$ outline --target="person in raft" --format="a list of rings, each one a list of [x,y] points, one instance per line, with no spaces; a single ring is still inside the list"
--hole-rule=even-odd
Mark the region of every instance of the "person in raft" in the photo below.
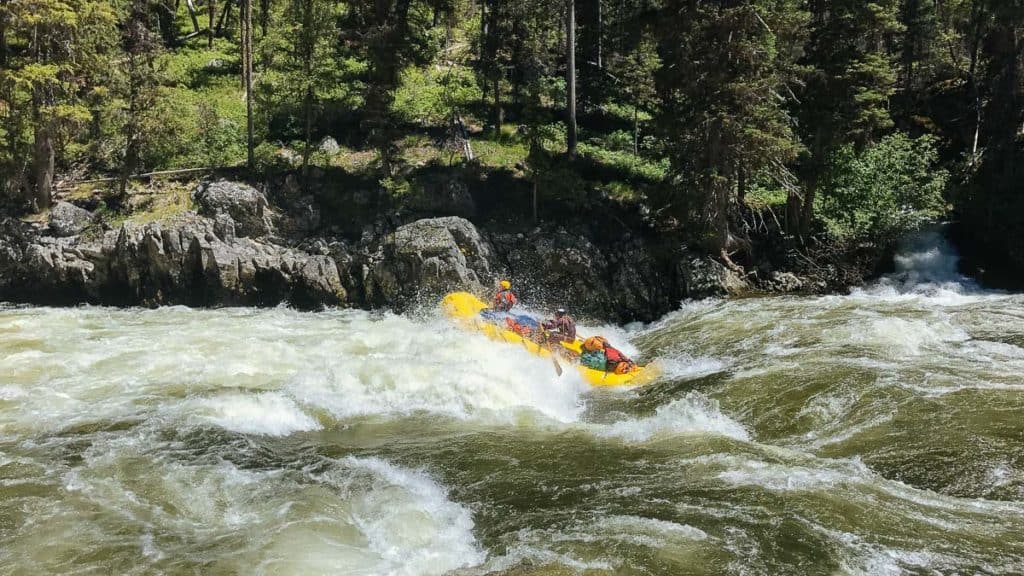
[[[515,306],[517,299],[511,288],[511,283],[507,280],[500,280],[500,288],[494,297],[493,306],[492,306],[494,310],[502,312],[508,312]]]
[[[585,339],[582,345],[582,353],[580,359],[581,364],[591,369],[622,374],[629,372],[636,364],[620,351],[609,345],[606,339],[598,336]]]
[[[547,330],[546,335],[549,340],[556,342],[573,342],[576,338],[576,328],[573,319],[567,315],[565,309],[559,308],[555,313],[555,317],[542,323],[542,327]]]

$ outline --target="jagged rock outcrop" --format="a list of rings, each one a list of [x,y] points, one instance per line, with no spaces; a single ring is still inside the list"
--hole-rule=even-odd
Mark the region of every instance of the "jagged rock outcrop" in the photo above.
[[[564,306],[582,315],[621,322],[655,318],[677,308],[683,298],[702,298],[742,292],[748,288],[738,277],[710,258],[691,255],[681,246],[663,246],[627,233],[616,239],[606,238],[604,244],[597,244],[594,235],[578,230],[538,228],[528,234],[495,234],[493,241],[507,272],[524,298],[542,307]]]
[[[143,224],[126,223],[115,229],[99,230],[86,210],[60,208],[76,224],[40,226],[9,219],[0,221],[0,300],[48,304],[99,303],[115,305],[275,305],[284,301],[302,309],[326,306],[387,307],[401,311],[418,305],[433,306],[443,293],[457,289],[489,294],[498,275],[511,278],[523,301],[536,308],[567,307],[578,316],[618,321],[649,320],[676,308],[681,299],[723,295],[747,289],[740,277],[714,260],[687,253],[684,247],[622,232],[617,238],[607,232],[549,227],[526,234],[481,232],[468,219],[452,216],[417,220],[394,228],[384,217],[365,224],[360,239],[310,236],[305,228],[318,227],[315,222],[288,225],[287,240],[274,236],[270,207],[262,193],[247,185],[222,181],[201,185],[194,194],[200,212],[187,212],[162,221]],[[298,218],[320,219],[315,201],[305,198],[298,216],[285,209],[275,218],[283,224]],[[798,289],[799,278],[780,275],[776,279],[783,290]]]
[[[101,238],[54,238],[41,235],[28,225],[8,219],[0,229],[0,299],[44,303],[92,302],[121,305],[271,305],[286,301],[302,309],[346,303],[346,293],[333,260],[328,256],[311,254],[247,238],[232,238],[223,216],[215,221],[190,212],[163,223],[154,222],[141,226],[126,223],[119,229],[105,232]]]

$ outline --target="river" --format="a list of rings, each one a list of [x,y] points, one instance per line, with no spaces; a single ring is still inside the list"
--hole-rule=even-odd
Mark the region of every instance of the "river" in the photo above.
[[[1024,573],[1024,297],[985,291],[955,274],[955,256],[936,235],[926,235],[900,252],[897,272],[848,296],[763,298],[684,303],[679,310],[650,325],[595,329],[645,359],[661,358],[668,375],[657,383],[635,390],[592,390],[570,372],[558,379],[548,362],[457,329],[432,311],[413,317],[350,311],[303,313],[284,308],[223,310],[0,307],[0,574],[357,574],[361,575],[994,574]]]

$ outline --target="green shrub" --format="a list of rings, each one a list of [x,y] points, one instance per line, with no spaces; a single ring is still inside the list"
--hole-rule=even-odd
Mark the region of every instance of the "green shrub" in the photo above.
[[[667,176],[668,164],[667,160],[652,161],[636,155],[631,152],[609,150],[586,143],[580,143],[578,149],[580,154],[591,159],[596,163],[612,168],[620,172],[623,177],[632,180],[642,180],[653,182],[662,180]]]
[[[816,210],[830,233],[838,238],[872,238],[883,242],[894,240],[943,215],[945,206],[943,195],[949,176],[946,170],[937,168],[938,156],[935,146],[935,138],[928,136],[913,139],[902,133],[895,133],[859,152],[848,145],[833,155],[816,199]]]
[[[427,125],[439,126],[447,123],[453,111],[465,110],[482,99],[482,94],[470,69],[462,67],[440,68],[427,68],[409,67],[402,74],[401,87],[396,91],[392,109],[397,117],[406,122]]]

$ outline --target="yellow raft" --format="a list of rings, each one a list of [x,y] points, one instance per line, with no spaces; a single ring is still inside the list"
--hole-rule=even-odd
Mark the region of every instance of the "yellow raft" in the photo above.
[[[442,301],[442,309],[462,326],[482,332],[493,340],[521,346],[534,355],[550,358],[551,353],[548,349],[510,330],[505,329],[481,318],[480,313],[490,307],[473,294],[464,292],[455,292],[447,295]],[[592,369],[576,363],[575,367],[584,379],[593,386],[632,386],[645,384],[654,380],[659,375],[659,371],[654,365],[636,366],[629,372],[619,374]],[[564,342],[560,344],[578,357],[581,352],[582,340],[578,339],[571,343]]]

